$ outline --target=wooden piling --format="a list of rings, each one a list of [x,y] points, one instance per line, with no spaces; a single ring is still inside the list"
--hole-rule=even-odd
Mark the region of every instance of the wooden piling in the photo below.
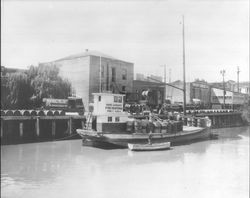
[[[52,137],[54,138],[56,134],[56,121],[54,120],[52,120]]]
[[[20,138],[23,138],[23,122],[19,122],[19,134]]]
[[[40,135],[40,125],[39,122],[40,124],[39,118],[38,116],[36,119],[36,136],[39,137]]]
[[[69,117],[68,124],[68,129],[70,136],[72,133],[72,119],[73,118]]]
[[[1,140],[3,137],[3,124],[4,122],[1,118]]]
[[[216,120],[216,116],[212,116],[212,126],[215,126],[215,128],[217,123]]]

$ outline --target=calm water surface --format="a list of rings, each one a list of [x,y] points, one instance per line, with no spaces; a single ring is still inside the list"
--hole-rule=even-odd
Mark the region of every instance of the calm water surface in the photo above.
[[[129,198],[142,197],[146,198],[161,197],[200,197],[204,198],[239,197],[249,197],[249,135],[250,127],[241,127],[216,130],[220,135],[219,140],[210,140],[193,143],[189,145],[177,146],[171,150],[148,152],[132,152],[125,149],[106,150],[90,147],[83,147],[80,140],[75,140],[17,145],[1,146],[1,197],[34,197],[38,198],[51,197],[57,197],[64,198],[69,197],[106,198],[131,197]]]

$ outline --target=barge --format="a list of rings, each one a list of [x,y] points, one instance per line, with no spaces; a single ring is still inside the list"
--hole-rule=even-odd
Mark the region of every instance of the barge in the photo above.
[[[139,121],[135,119],[127,112],[123,111],[124,95],[120,94],[104,93],[94,93],[94,108],[93,112],[89,113],[87,117],[87,122],[85,128],[81,129],[77,129],[77,133],[83,138],[83,141],[91,141],[99,144],[106,143],[127,148],[129,144],[148,144],[150,140],[151,144],[171,142],[171,144],[180,143],[184,143],[196,140],[209,138],[211,135],[211,121],[207,118],[200,118],[200,123],[198,127],[190,126],[183,126],[182,121],[174,121],[157,119],[157,116],[149,116],[149,119]]]

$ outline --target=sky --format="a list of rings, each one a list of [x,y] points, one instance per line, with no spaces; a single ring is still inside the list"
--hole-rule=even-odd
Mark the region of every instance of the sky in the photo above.
[[[36,65],[40,62],[46,62],[83,52],[87,49],[98,51],[125,61],[134,63],[135,73],[142,73],[146,75],[153,75],[164,76],[163,64],[167,66],[167,81],[181,80],[183,75],[182,14],[185,18],[185,46],[186,80],[192,81],[198,78],[211,82],[223,81],[219,70],[226,69],[225,80],[237,80],[237,65],[240,69],[240,81],[249,81],[249,0],[243,0],[139,0],[133,1],[117,0],[71,1],[63,0],[27,1],[1,0],[1,65],[8,67],[21,68],[27,68],[31,65]]]

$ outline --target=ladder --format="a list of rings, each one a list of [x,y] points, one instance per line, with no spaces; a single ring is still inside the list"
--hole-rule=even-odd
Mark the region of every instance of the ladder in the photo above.
[[[87,129],[87,130],[92,128],[92,126],[90,126],[90,125],[92,121],[92,112],[89,112],[87,116],[86,121],[85,129]]]

